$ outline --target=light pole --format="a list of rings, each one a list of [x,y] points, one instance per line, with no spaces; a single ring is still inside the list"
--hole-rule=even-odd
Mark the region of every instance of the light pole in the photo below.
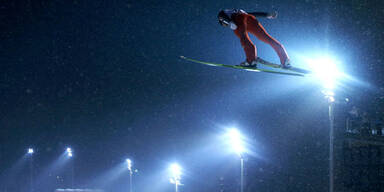
[[[343,77],[346,77],[346,75],[340,71],[337,66],[340,64],[340,61],[332,59],[332,58],[324,54],[321,58],[308,60],[311,67],[314,75],[317,79],[317,81],[321,82],[323,87],[323,93],[328,102],[329,129],[329,192],[334,192],[334,107],[335,97],[334,99],[335,93],[331,90],[335,90],[339,80]]]
[[[133,175],[132,166],[132,161],[130,159],[126,159],[127,167],[129,171],[130,179],[130,185],[129,183],[130,187],[130,192],[133,192],[133,183],[132,179]]]
[[[181,168],[178,164],[174,163],[175,164],[171,164],[170,169],[171,175],[170,182],[173,184],[175,184],[175,192],[178,192],[178,186],[182,185],[181,182],[181,177],[182,171],[181,173]]]
[[[33,148],[29,148],[28,150],[28,154],[30,157],[29,156],[30,160],[30,191],[33,192],[34,190],[33,172],[33,167],[34,169],[33,162],[33,155],[34,151]]]
[[[240,191],[243,192],[244,190],[244,161],[243,157],[240,157],[241,165],[241,171],[240,186]]]
[[[72,149],[68,147],[66,150],[67,156],[68,158],[72,158],[71,167],[71,188],[74,189],[74,164],[73,155],[73,151]]]
[[[324,91],[325,96],[328,101],[328,111],[330,127],[329,128],[330,133],[329,134],[329,192],[333,192],[334,190],[334,101],[335,103],[334,93],[330,91]]]
[[[233,128],[228,131],[228,135],[230,143],[231,146],[233,151],[240,157],[240,192],[243,192],[244,190],[244,159],[242,154],[245,150],[244,145],[242,140],[242,136],[238,130]]]

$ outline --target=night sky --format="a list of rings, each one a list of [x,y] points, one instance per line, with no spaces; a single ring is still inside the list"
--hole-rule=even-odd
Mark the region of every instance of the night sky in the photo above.
[[[212,1],[153,1],[112,0],[108,1],[27,0],[0,2],[0,191],[28,191],[28,186],[21,184],[28,181],[29,169],[24,155],[28,147],[34,147],[34,173],[39,191],[52,191],[56,188],[70,188],[68,162],[53,172],[51,167],[67,147],[72,147],[76,188],[100,188],[109,191],[127,191],[128,172],[120,166],[128,156],[139,171],[135,177],[135,190],[140,191],[173,191],[165,170],[171,162],[178,162],[184,168],[181,191],[219,191],[219,177],[224,177],[229,189],[236,190],[238,171],[238,158],[229,152],[218,137],[228,128],[235,126],[247,136],[253,153],[246,157],[248,190],[267,191],[324,191],[328,189],[328,104],[321,92],[322,85],[311,79],[204,66],[179,59],[180,55],[207,61],[229,64],[238,64],[246,59],[239,41],[230,29],[221,27],[217,21],[217,12],[223,8],[241,8],[247,11],[278,11],[280,16],[276,20],[259,19],[268,32],[284,45],[294,65],[305,68],[304,64],[299,62],[299,57],[308,57],[319,52],[328,52],[342,61],[340,68],[356,80],[343,82],[336,92],[360,106],[370,106],[372,98],[383,93],[384,31],[384,2],[379,0],[321,1],[310,0]],[[251,36],[258,49],[258,56],[277,63],[278,59],[272,48]],[[57,181],[56,175],[62,175],[64,182]]]

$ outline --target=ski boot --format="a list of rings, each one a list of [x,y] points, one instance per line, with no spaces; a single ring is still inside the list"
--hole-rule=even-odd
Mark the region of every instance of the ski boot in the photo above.
[[[253,68],[257,68],[257,60],[254,60],[250,63],[249,63],[246,61],[243,62],[238,65],[238,66],[245,67]]]
[[[284,69],[290,69],[292,66],[289,59],[286,59],[285,63],[281,65],[281,68]]]

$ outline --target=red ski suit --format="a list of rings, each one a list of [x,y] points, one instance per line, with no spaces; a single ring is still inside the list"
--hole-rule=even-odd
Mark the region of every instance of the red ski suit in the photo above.
[[[280,59],[281,64],[284,64],[289,57],[283,45],[275,39],[268,34],[264,28],[259,22],[254,15],[249,14],[245,12],[232,13],[231,18],[233,22],[238,27],[233,31],[239,38],[244,49],[246,55],[246,59],[249,64],[257,58],[257,53],[255,45],[253,44],[248,35],[248,31],[249,32],[256,36],[260,40],[270,45],[275,51],[278,55]]]

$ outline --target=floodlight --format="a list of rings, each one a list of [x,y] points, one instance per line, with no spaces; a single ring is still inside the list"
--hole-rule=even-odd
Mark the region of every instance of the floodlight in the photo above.
[[[170,169],[173,179],[174,178],[180,178],[181,174],[182,174],[181,172],[181,168],[178,164],[175,163],[171,164]]]
[[[243,145],[242,137],[240,133],[237,129],[233,128],[228,131],[228,135],[230,144],[233,151],[240,155],[245,151],[245,149]]]
[[[127,165],[128,170],[132,171],[132,161],[130,159],[126,159]]]
[[[73,156],[73,152],[71,148],[68,147],[66,150],[66,152],[68,157],[72,157]]]
[[[335,95],[333,91],[327,90],[326,90],[322,91],[322,92],[327,100],[328,100],[329,103],[333,103],[335,100]]]
[[[29,148],[28,150],[28,154],[33,154],[34,152],[33,148]]]
[[[229,144],[230,144],[233,151],[237,153],[240,157],[240,161],[241,165],[240,170],[241,168],[240,181],[240,192],[243,192],[244,188],[244,160],[242,154],[245,151],[244,144],[243,140],[244,138],[238,130],[234,128],[231,129],[227,131],[227,137],[229,140]]]
[[[175,186],[175,192],[178,192],[178,186],[179,186],[184,184],[181,184],[181,178],[182,170],[180,166],[178,164],[174,163],[170,165],[169,169],[171,173],[170,183],[174,184]]]
[[[325,89],[333,90],[336,86],[337,81],[342,75],[342,74],[336,65],[340,62],[327,56],[322,56],[321,58],[315,59],[308,59],[307,62],[314,73],[315,77],[319,79]]]

